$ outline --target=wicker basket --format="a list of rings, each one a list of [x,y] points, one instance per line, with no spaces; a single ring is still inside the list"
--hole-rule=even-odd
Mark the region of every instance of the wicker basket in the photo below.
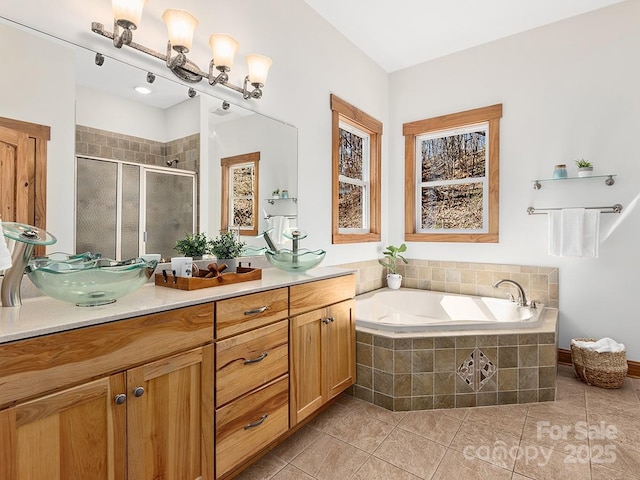
[[[571,348],[573,365],[577,376],[584,382],[591,385],[603,388],[621,388],[627,373],[628,367],[625,351],[619,352],[597,352],[576,346],[572,341]],[[594,342],[598,339],[588,338],[576,338],[575,341],[583,341]]]

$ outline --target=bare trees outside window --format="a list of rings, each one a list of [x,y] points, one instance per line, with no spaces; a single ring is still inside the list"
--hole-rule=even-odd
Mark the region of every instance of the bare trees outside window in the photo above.
[[[332,122],[332,169],[333,173],[332,190],[332,243],[354,243],[380,240],[380,199],[381,181],[380,177],[382,124],[362,111],[331,94]]]
[[[502,105],[487,107],[404,124],[405,146],[405,180],[408,187],[405,196],[405,239],[413,241],[494,242],[498,242],[499,142],[499,120],[502,114]]]
[[[242,235],[258,235],[258,203],[259,167],[260,151],[221,159],[222,174],[221,187],[222,194],[221,205],[221,231],[226,232],[229,227],[238,227]]]

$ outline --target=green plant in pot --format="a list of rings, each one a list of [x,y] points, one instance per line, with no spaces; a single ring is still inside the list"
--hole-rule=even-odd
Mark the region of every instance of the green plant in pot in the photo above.
[[[211,254],[212,241],[205,233],[201,232],[196,234],[186,233],[184,238],[177,241],[174,249],[181,253],[185,256],[195,258],[193,259],[201,258],[205,255]]]
[[[406,265],[408,262],[401,254],[407,251],[406,243],[405,245],[404,243],[398,247],[391,245],[387,247],[383,252],[385,259],[379,259],[379,264],[388,269],[387,280],[387,284],[389,288],[394,289],[400,288],[402,280],[402,276],[398,272],[398,261],[402,260]]]
[[[227,264],[228,270],[226,270],[236,272],[236,258],[241,256],[246,244],[246,243],[239,240],[233,232],[226,232],[213,239],[211,243],[211,253],[216,256],[219,265],[223,263]]]
[[[575,163],[578,168],[578,177],[583,177],[592,175],[593,169],[593,164],[590,162],[583,159],[580,159],[575,161]]]

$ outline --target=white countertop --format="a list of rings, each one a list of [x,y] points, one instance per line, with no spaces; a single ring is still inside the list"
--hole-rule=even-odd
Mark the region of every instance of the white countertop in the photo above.
[[[0,307],[0,344],[57,332],[93,325],[210,302],[236,296],[242,295],[349,274],[352,270],[335,267],[319,267],[300,274],[289,273],[273,268],[262,269],[262,279],[190,291],[155,286],[152,282],[108,305],[93,307],[80,307],[48,297],[40,297],[22,300],[22,305],[18,307]]]

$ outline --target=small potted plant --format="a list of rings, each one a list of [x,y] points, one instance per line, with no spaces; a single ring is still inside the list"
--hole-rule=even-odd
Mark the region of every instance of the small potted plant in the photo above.
[[[196,234],[186,233],[185,238],[177,241],[174,249],[178,251],[187,257],[191,257],[194,259],[200,259],[205,255],[211,254],[212,241],[205,233],[201,232]]]
[[[281,198],[280,197],[280,189],[275,189],[272,193],[272,198],[277,199]]]
[[[383,254],[386,258],[377,260],[382,266],[387,268],[387,284],[390,289],[399,289],[402,281],[402,277],[398,272],[398,259],[402,260],[406,265],[408,262],[401,254],[407,250],[406,244],[403,244],[398,247],[391,245],[387,247]]]
[[[227,265],[229,272],[236,272],[236,258],[242,255],[242,253],[247,243],[241,241],[230,231],[229,231],[212,240],[211,247],[211,253],[216,256],[217,262],[220,266],[223,263]]]
[[[582,177],[591,176],[593,171],[593,164],[590,162],[583,159],[578,159],[575,163],[578,168],[578,177]]]

